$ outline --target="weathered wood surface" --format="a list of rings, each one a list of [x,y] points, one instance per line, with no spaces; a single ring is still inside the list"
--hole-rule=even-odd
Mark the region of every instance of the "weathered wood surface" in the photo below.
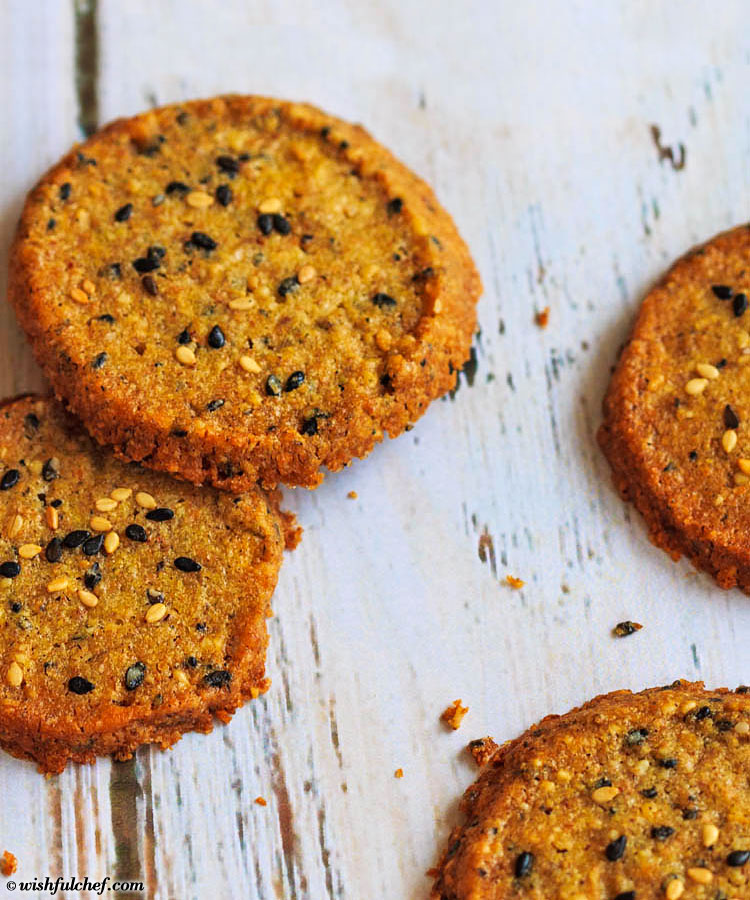
[[[97,763],[46,781],[28,764],[0,757],[0,845],[19,856],[18,878],[70,875],[144,880],[147,896],[418,900],[428,893],[425,875],[455,818],[457,797],[475,775],[460,749],[473,736],[511,737],[548,712],[561,712],[603,690],[646,687],[682,676],[730,686],[749,679],[750,600],[736,592],[724,593],[684,563],[675,565],[648,543],[642,521],[616,498],[593,438],[608,372],[645,288],[669,261],[693,243],[748,217],[750,35],[744,3],[579,2],[474,0],[463,5],[414,0],[295,0],[286,4],[171,0],[102,0],[86,3],[4,0],[0,44],[3,138],[0,148],[0,288],[4,290],[6,250],[25,190],[80,135],[79,120],[101,122],[161,102],[225,91],[254,92],[307,100],[363,124],[434,185],[474,251],[485,282],[473,387],[464,378],[455,399],[438,402],[413,431],[310,492],[286,493],[306,530],[303,544],[286,562],[276,595],[269,661],[272,689],[209,736],[187,736],[168,754],[143,749],[130,764]],[[41,380],[6,306],[0,308],[0,394],[39,387]],[[446,733],[439,712],[457,696],[471,707],[459,733]],[[624,617],[645,623],[642,632],[619,642],[609,632]],[[521,592],[501,584],[507,571],[527,580]],[[550,305],[548,329],[534,326],[534,312]],[[651,125],[673,157],[660,154]]]

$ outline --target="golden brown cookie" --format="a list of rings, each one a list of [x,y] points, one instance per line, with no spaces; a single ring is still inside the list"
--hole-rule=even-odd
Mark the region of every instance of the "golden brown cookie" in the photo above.
[[[69,759],[87,763],[103,753],[126,759],[142,743],[153,742],[167,748],[187,730],[211,731],[214,715],[225,722],[244,700],[265,690],[266,620],[287,534],[292,544],[297,536],[272,499],[256,488],[239,497],[179,482],[102,453],[55,401],[26,397],[0,406],[0,746],[16,756],[37,760],[41,772],[60,772]]]
[[[679,900],[723,900],[750,897],[750,689],[705,691],[702,683],[677,682],[665,688],[655,688],[636,694],[620,691],[599,697],[563,716],[548,716],[522,736],[501,746],[462,800],[467,822],[454,830],[441,861],[432,896],[435,900]]]
[[[395,437],[422,415],[429,403],[452,387],[469,352],[481,282],[464,243],[429,187],[362,130],[309,106],[256,97],[229,96],[156,109],[131,119],[116,121],[76,148],[43,178],[28,198],[11,255],[10,296],[39,361],[56,392],[82,420],[94,437],[127,459],[236,492],[256,483],[316,486],[322,466],[333,471],[368,453],[385,432]]]
[[[646,519],[651,539],[676,559],[684,553],[695,566],[710,573],[722,587],[750,590],[750,341],[750,314],[747,297],[750,290],[750,228],[743,226],[720,235],[680,259],[645,298],[631,336],[620,357],[604,402],[604,419],[598,439],[613,469],[615,482],[624,498],[632,501]]]

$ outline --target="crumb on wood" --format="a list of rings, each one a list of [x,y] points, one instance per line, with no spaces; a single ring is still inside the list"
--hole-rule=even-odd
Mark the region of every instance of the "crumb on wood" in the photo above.
[[[436,867],[432,867],[425,872],[426,877],[431,878],[436,878],[438,875],[440,870]]]
[[[535,313],[535,323],[538,327],[542,328],[546,328],[549,321],[550,309],[549,305],[542,310]]]
[[[625,637],[631,635],[637,631],[641,630],[643,626],[640,623],[628,620],[626,620],[617,624],[613,629],[613,635],[616,637]]]
[[[14,854],[7,850],[5,850],[0,858],[0,872],[6,877],[8,877],[15,873],[17,869],[17,859]]]
[[[440,718],[451,728],[456,731],[459,728],[464,717],[468,712],[470,708],[462,706],[462,700],[459,698],[443,711]]]
[[[402,768],[397,768],[394,773],[394,777],[398,779],[402,778],[404,773]]]
[[[466,748],[471,755],[478,766],[484,766],[495,753],[499,746],[492,737],[487,736],[482,738],[470,741]]]
[[[520,589],[525,585],[525,581],[521,579],[510,574],[506,574],[506,581],[509,586],[514,589]]]
[[[267,801],[261,796],[257,796],[259,797],[256,797],[254,802],[258,805],[263,807],[267,806]]]
[[[358,495],[356,491],[353,490],[348,492],[347,497],[350,499],[354,500],[358,499]]]

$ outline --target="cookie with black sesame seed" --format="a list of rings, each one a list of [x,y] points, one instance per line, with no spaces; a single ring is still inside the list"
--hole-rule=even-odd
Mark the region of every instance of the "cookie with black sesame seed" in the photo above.
[[[457,373],[469,356],[481,282],[463,240],[430,188],[362,130],[306,105],[255,97],[230,96],[157,109],[110,125],[83,144],[87,166],[74,150],[44,177],[27,200],[12,253],[9,295],[52,387],[99,441],[112,446],[120,456],[199,482],[237,491],[255,483],[316,486],[323,468],[334,471],[369,453],[385,433],[395,437],[422,415],[431,401],[454,386]]]
[[[633,900],[676,900],[683,895],[698,900],[747,896],[750,889],[750,794],[746,775],[750,764],[750,695],[741,689],[706,691],[702,683],[679,682],[637,693],[619,691],[601,696],[562,716],[549,716],[518,738],[499,747],[486,763],[476,783],[466,791],[461,805],[467,821],[454,829],[438,867],[432,900]]]
[[[747,296],[750,291],[750,227],[742,226],[719,235],[678,260],[645,297],[631,335],[620,356],[604,401],[604,419],[597,438],[612,467],[615,483],[624,499],[632,501],[645,518],[652,541],[676,559],[684,554],[698,568],[709,572],[723,588],[739,587],[750,594],[750,503],[750,315]]]
[[[168,747],[187,730],[210,731],[214,717],[226,722],[241,703],[265,690],[266,619],[285,544],[292,545],[297,538],[292,521],[278,509],[278,499],[257,488],[238,496],[180,482],[136,465],[128,465],[103,452],[55,401],[31,397],[0,405],[0,569],[0,746],[14,755],[35,760],[42,772],[60,772],[69,760],[89,762],[103,753],[126,759],[143,742]]]

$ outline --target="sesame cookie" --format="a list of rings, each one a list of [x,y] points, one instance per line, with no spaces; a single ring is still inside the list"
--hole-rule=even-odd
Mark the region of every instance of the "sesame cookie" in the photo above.
[[[750,317],[748,295],[750,288],[750,227],[743,226],[720,235],[681,258],[645,298],[631,336],[620,357],[604,402],[604,420],[597,437],[612,467],[615,483],[624,498],[632,501],[646,519],[652,541],[677,559],[684,553],[696,567],[709,572],[724,589],[736,586],[750,593]]]
[[[167,748],[187,730],[210,731],[214,715],[226,723],[242,701],[265,690],[266,620],[287,534],[294,543],[292,524],[258,488],[239,497],[179,482],[102,453],[54,401],[27,397],[0,406],[0,746],[16,756],[36,760],[42,772],[60,772],[69,760],[87,762],[104,753],[127,759],[141,743],[153,742]]]
[[[308,106],[255,97],[229,96],[161,108],[113,123],[76,148],[43,178],[28,198],[11,255],[10,298],[55,391],[101,443],[111,445],[120,456],[188,479],[237,491],[256,483],[316,486],[322,466],[334,471],[369,452],[385,433],[395,437],[419,418],[431,401],[454,386],[457,372],[468,358],[481,282],[465,245],[429,187],[361,129]]]
[[[454,830],[440,864],[432,900],[679,900],[715,900],[750,896],[750,689],[705,691],[702,683],[677,682],[665,688],[655,688],[636,694],[624,690],[601,696],[562,716],[548,716],[522,736],[499,747],[462,800],[467,822]]]

